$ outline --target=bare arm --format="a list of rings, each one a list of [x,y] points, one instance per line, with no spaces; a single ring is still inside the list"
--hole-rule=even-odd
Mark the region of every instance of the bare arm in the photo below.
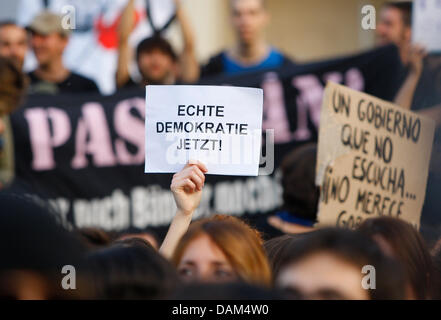
[[[129,0],[129,1],[122,14],[118,29],[119,44],[118,49],[118,56],[116,76],[116,83],[118,89],[122,87],[130,80],[129,66],[132,56],[132,52],[128,42],[131,33],[135,25],[135,0]]]
[[[412,103],[415,91],[419,81],[420,76],[419,75],[409,74],[404,83],[400,89],[396,97],[394,102],[398,105],[407,110],[410,110],[411,108]]]
[[[405,109],[410,110],[414,96],[418,83],[420,79],[423,68],[423,59],[426,54],[425,50],[419,46],[411,46],[409,55],[410,59],[409,63],[410,67],[409,73],[404,83],[395,98],[395,103]]]
[[[176,14],[180,25],[183,38],[184,46],[182,54],[181,54],[179,63],[180,65],[180,78],[183,82],[188,83],[192,83],[196,82],[199,78],[200,74],[200,70],[198,62],[196,58],[195,50],[195,46],[194,35],[190,22],[183,8],[180,0],[175,0],[176,8]]]
[[[174,175],[171,185],[171,189],[177,206],[177,212],[170,226],[166,236],[159,250],[160,253],[167,258],[170,258],[173,254],[177,245],[182,237],[186,232],[191,222],[194,211],[196,210],[200,203],[202,195],[202,190],[205,180],[206,167],[202,163],[195,161],[190,161],[184,168],[184,169]]]

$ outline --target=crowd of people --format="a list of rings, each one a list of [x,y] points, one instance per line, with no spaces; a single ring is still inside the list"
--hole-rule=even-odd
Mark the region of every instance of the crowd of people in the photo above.
[[[315,184],[317,144],[307,144],[295,149],[284,158],[280,167],[283,203],[277,212],[254,225],[236,217],[221,214],[193,221],[193,216],[201,201],[207,169],[203,163],[193,160],[173,176],[170,187],[177,209],[164,240],[152,230],[129,230],[123,233],[113,233],[94,228],[66,229],[49,206],[28,195],[8,192],[7,186],[14,178],[14,153],[8,116],[28,97],[35,94],[56,95],[64,93],[100,92],[95,82],[67,68],[63,62],[63,53],[68,42],[70,30],[63,28],[61,17],[46,10],[35,18],[25,29],[11,21],[0,22],[0,190],[0,225],[0,298],[23,299],[346,299],[373,300],[396,299],[441,299],[441,229],[428,239],[407,222],[392,217],[378,217],[365,220],[355,231],[333,227],[315,229],[320,191]],[[294,61],[266,41],[264,32],[269,22],[269,14],[264,0],[231,0],[232,25],[236,35],[235,44],[212,57],[205,66],[199,66],[195,53],[195,38],[182,4],[176,0],[176,16],[181,28],[184,44],[182,52],[177,53],[167,39],[158,34],[142,40],[136,48],[130,48],[129,39],[135,24],[135,0],[129,0],[121,17],[118,30],[118,59],[115,80],[118,88],[195,83],[202,77],[236,74],[295,65]],[[389,2],[382,7],[377,32],[378,45],[394,44],[398,47],[404,68],[401,87],[394,102],[404,108],[419,112],[434,119],[439,129],[441,118],[441,71],[440,56],[428,56],[423,47],[411,44],[411,4],[407,2]],[[436,188],[440,183],[440,142],[434,144],[429,182],[433,187],[427,191],[433,220],[441,214]],[[22,72],[26,55],[31,49],[38,63],[37,68],[26,74]],[[140,76],[134,77],[130,67],[135,62]]]
[[[6,193],[0,194],[1,213],[0,218],[0,244],[4,257],[0,265],[0,297],[18,299],[320,299],[335,300],[345,299],[368,300],[403,299],[439,299],[441,290],[441,265],[439,240],[431,251],[419,232],[407,222],[392,217],[379,217],[366,220],[357,230],[333,228],[290,229],[288,233],[265,241],[261,232],[241,219],[226,215],[217,215],[192,222],[192,217],[201,200],[207,170],[204,164],[191,160],[184,169],[174,175],[171,186],[177,209],[176,214],[159,249],[157,239],[149,232],[130,234],[113,234],[90,228],[67,231],[47,207],[26,196]],[[61,274],[60,265],[74,268],[74,274]],[[301,191],[293,194],[301,197]]]

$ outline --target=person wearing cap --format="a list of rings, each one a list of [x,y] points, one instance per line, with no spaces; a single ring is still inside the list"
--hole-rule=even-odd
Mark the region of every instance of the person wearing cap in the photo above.
[[[63,63],[63,53],[68,43],[70,32],[69,28],[63,28],[62,17],[47,11],[38,15],[27,28],[31,33],[31,46],[38,63],[38,67],[33,71],[28,74],[30,79],[30,94],[53,94],[68,93],[91,92],[98,92],[98,88],[94,81],[73,72],[65,67]]]
[[[158,33],[149,38],[142,40],[138,45],[136,49],[136,62],[142,79],[137,83],[130,78],[129,65],[132,58],[131,49],[129,46],[129,37],[135,26],[135,4],[134,0],[130,0],[123,12],[118,30],[119,41],[118,54],[118,62],[116,74],[116,80],[117,88],[128,87],[139,85],[143,86],[148,84],[155,85],[170,85],[178,83],[192,83],[198,80],[199,74],[199,66],[195,56],[193,33],[182,6],[179,0],[175,0],[176,10],[176,16],[182,30],[184,46],[183,51],[180,55],[176,54],[171,44]]]

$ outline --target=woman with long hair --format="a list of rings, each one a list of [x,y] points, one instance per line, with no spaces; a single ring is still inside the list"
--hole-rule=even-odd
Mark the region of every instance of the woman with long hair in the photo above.
[[[170,259],[176,267],[181,278],[185,281],[220,282],[235,282],[240,281],[269,287],[271,283],[271,274],[269,265],[262,245],[263,243],[259,233],[242,221],[234,217],[218,215],[211,218],[200,220],[190,225],[193,214],[200,202],[205,179],[206,168],[201,162],[191,161],[183,170],[173,176],[171,187],[177,207],[177,212],[161,247],[160,252]]]

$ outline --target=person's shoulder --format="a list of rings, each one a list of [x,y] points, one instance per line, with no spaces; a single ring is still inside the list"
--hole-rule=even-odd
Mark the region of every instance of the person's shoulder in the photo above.
[[[209,63],[213,61],[216,61],[220,59],[224,59],[223,58],[225,55],[227,51],[225,50],[221,50],[223,51],[218,52],[209,58]]]
[[[273,47],[271,49],[271,54],[277,57],[282,61],[282,65],[285,66],[294,65],[296,64],[294,60],[280,49]]]
[[[73,83],[81,84],[82,87],[87,89],[91,91],[99,91],[98,87],[94,80],[80,74],[73,72],[72,71],[70,75],[67,80]]]
[[[224,51],[219,52],[211,57],[209,59],[207,63],[204,67],[202,67],[201,75],[202,77],[211,76],[215,75],[220,74],[224,71],[224,65],[223,60],[226,53],[225,49]]]

